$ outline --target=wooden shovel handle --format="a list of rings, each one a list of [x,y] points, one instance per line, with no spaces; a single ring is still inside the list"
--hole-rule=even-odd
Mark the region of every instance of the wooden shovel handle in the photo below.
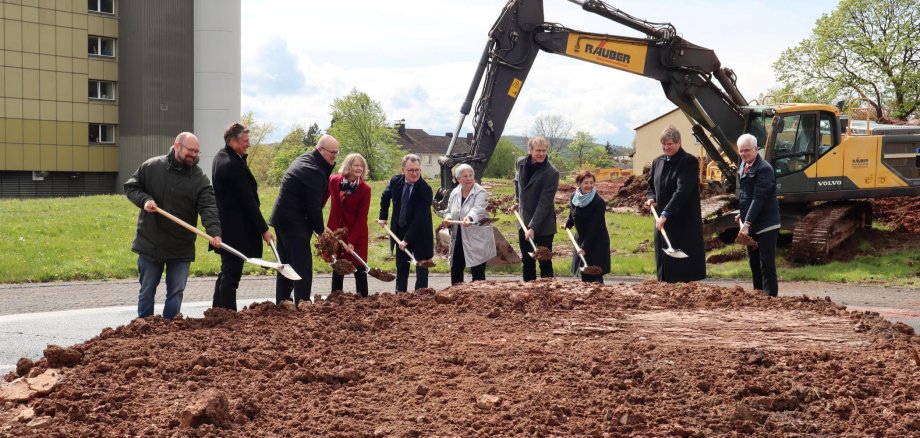
[[[156,212],[166,217],[186,229],[210,241],[214,239],[205,232],[189,224],[181,219],[162,209],[156,206]]]
[[[381,224],[379,224],[397,243],[401,243],[404,241],[403,240],[397,237],[390,229],[390,228],[385,225]]]

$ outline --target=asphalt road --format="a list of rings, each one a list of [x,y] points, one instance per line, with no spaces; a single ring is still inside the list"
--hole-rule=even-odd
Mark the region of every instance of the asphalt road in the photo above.
[[[48,344],[70,345],[90,339],[106,327],[116,327],[130,322],[136,315],[137,280],[120,280],[116,281],[0,285],[0,365],[0,374],[15,369],[15,363],[20,357],[39,358]],[[920,332],[920,289],[890,288],[875,286],[859,286],[831,283],[802,282],[798,283],[780,283],[780,296],[807,294],[820,297],[829,296],[834,301],[855,310],[866,310],[878,312],[889,320],[905,322]],[[215,277],[190,278],[184,297],[182,312],[186,317],[200,317],[210,305]],[[274,277],[257,276],[244,278],[238,293],[239,308],[254,302],[274,301]],[[392,292],[393,283],[385,283],[369,278],[370,293]],[[449,286],[449,276],[432,274],[429,285],[438,290]],[[329,291],[331,277],[323,275],[314,278],[315,291]],[[740,285],[750,289],[749,283],[730,280],[712,280],[706,282],[728,286]],[[632,278],[607,278],[608,283],[635,283],[644,279]],[[162,284],[157,294],[157,314],[161,313],[165,290]],[[353,280],[346,279],[345,290],[354,290]],[[495,277],[489,279],[519,280],[516,276]],[[571,276],[560,278],[571,281]]]

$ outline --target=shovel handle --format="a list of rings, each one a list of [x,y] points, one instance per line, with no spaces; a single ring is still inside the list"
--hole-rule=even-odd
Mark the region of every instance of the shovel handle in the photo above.
[[[668,248],[672,248],[672,246],[666,232],[663,227],[660,231],[668,246]],[[659,215],[658,215],[654,206],[650,206],[650,209],[656,221],[656,224],[659,219]]]
[[[403,243],[404,241],[396,236],[388,226],[382,224],[378,224],[398,243]],[[413,253],[406,248],[403,249],[403,251],[408,255],[409,255],[413,263],[414,264],[418,264],[416,260]]]
[[[518,221],[525,233],[526,233],[527,228],[528,229],[519,213],[516,210],[513,212]],[[535,252],[537,251],[537,247],[532,239],[528,239],[528,240],[531,244]]]
[[[571,231],[569,228],[565,228],[566,231],[569,237],[573,244],[577,254],[578,254],[584,266],[588,265],[584,257],[581,253],[581,248],[578,244]]]
[[[445,220],[444,222],[449,224],[462,225],[476,225],[479,224],[475,222],[456,220]]]
[[[213,238],[205,232],[189,224],[181,219],[158,207],[156,207],[156,212],[166,217],[186,229],[208,240],[213,240]],[[225,243],[221,242],[220,248],[225,250],[246,261],[250,259],[237,250],[231,247]]]
[[[355,252],[350,249],[346,242],[342,241],[341,239],[337,239],[340,244],[357,260],[369,271],[370,269],[369,265]]]
[[[277,250],[274,240],[270,240],[269,243],[278,263],[284,263],[280,260],[280,256]]]

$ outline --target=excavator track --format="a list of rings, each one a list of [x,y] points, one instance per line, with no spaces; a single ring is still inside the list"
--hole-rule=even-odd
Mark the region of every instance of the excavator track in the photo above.
[[[794,229],[792,243],[787,253],[787,258],[798,263],[813,264],[822,264],[828,262],[830,253],[858,230],[871,224],[871,205],[867,202],[835,202],[820,205],[813,209],[798,221]]]

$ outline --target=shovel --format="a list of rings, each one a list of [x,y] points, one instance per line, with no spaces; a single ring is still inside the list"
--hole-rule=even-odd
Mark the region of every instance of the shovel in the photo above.
[[[676,258],[688,258],[688,255],[679,249],[674,249],[672,246],[664,228],[662,226],[661,234],[665,240],[668,246],[667,248],[662,248],[663,252],[667,255]],[[650,206],[651,211],[657,223],[659,217],[656,211],[654,206]]]
[[[455,225],[467,225],[486,226],[498,221],[498,219],[496,218],[489,217],[485,217],[476,222],[463,221],[453,220],[445,220],[444,222],[448,224]]]
[[[335,251],[330,255],[332,259],[330,266],[335,274],[340,275],[351,275],[356,271],[356,267],[348,260],[339,260],[334,253]],[[332,235],[334,232],[327,227],[326,226],[324,235],[327,234]],[[321,235],[314,233],[319,240],[323,237]]]
[[[389,272],[385,272],[381,270],[376,268],[372,268],[354,251],[343,241],[339,240],[339,243],[357,260],[365,267],[367,273],[373,277],[377,279],[385,282],[389,282],[395,280],[395,276]]]
[[[578,244],[571,231],[569,228],[565,228],[568,235],[574,246],[575,251],[579,256],[583,265],[579,267],[579,271],[588,275],[598,275],[603,271],[600,267],[596,266],[588,266],[588,265],[584,257],[581,253],[582,249]]]
[[[410,258],[410,264],[427,268],[436,266],[433,261],[429,260],[417,261],[414,255],[411,251],[406,248],[402,249]],[[380,224],[380,225],[398,244],[404,242],[396,236],[386,225]]]
[[[274,240],[270,240],[269,243],[278,263],[282,265],[282,268],[278,271],[281,271],[283,276],[292,280],[301,280],[301,278],[294,270],[289,264],[285,264],[281,261],[280,256],[277,250]],[[287,274],[284,273],[287,272]]]
[[[246,262],[259,266],[271,269],[275,269],[285,277],[294,281],[303,279],[289,266],[278,262],[270,262],[262,259],[254,258],[249,258],[237,250],[222,242],[221,248],[237,256]],[[206,233],[194,227],[177,217],[156,206],[156,211],[184,228],[210,241],[213,238]]]
[[[552,258],[552,254],[547,247],[542,249],[544,249],[543,253],[549,253],[550,255],[548,258],[544,257],[538,258],[534,256],[539,252],[537,247],[532,239],[528,239],[528,241],[534,249],[534,252],[528,252],[528,255],[532,258],[536,260],[548,260]],[[522,228],[522,230],[527,230],[527,226],[525,225],[523,220],[518,211],[513,211],[514,214]]]

